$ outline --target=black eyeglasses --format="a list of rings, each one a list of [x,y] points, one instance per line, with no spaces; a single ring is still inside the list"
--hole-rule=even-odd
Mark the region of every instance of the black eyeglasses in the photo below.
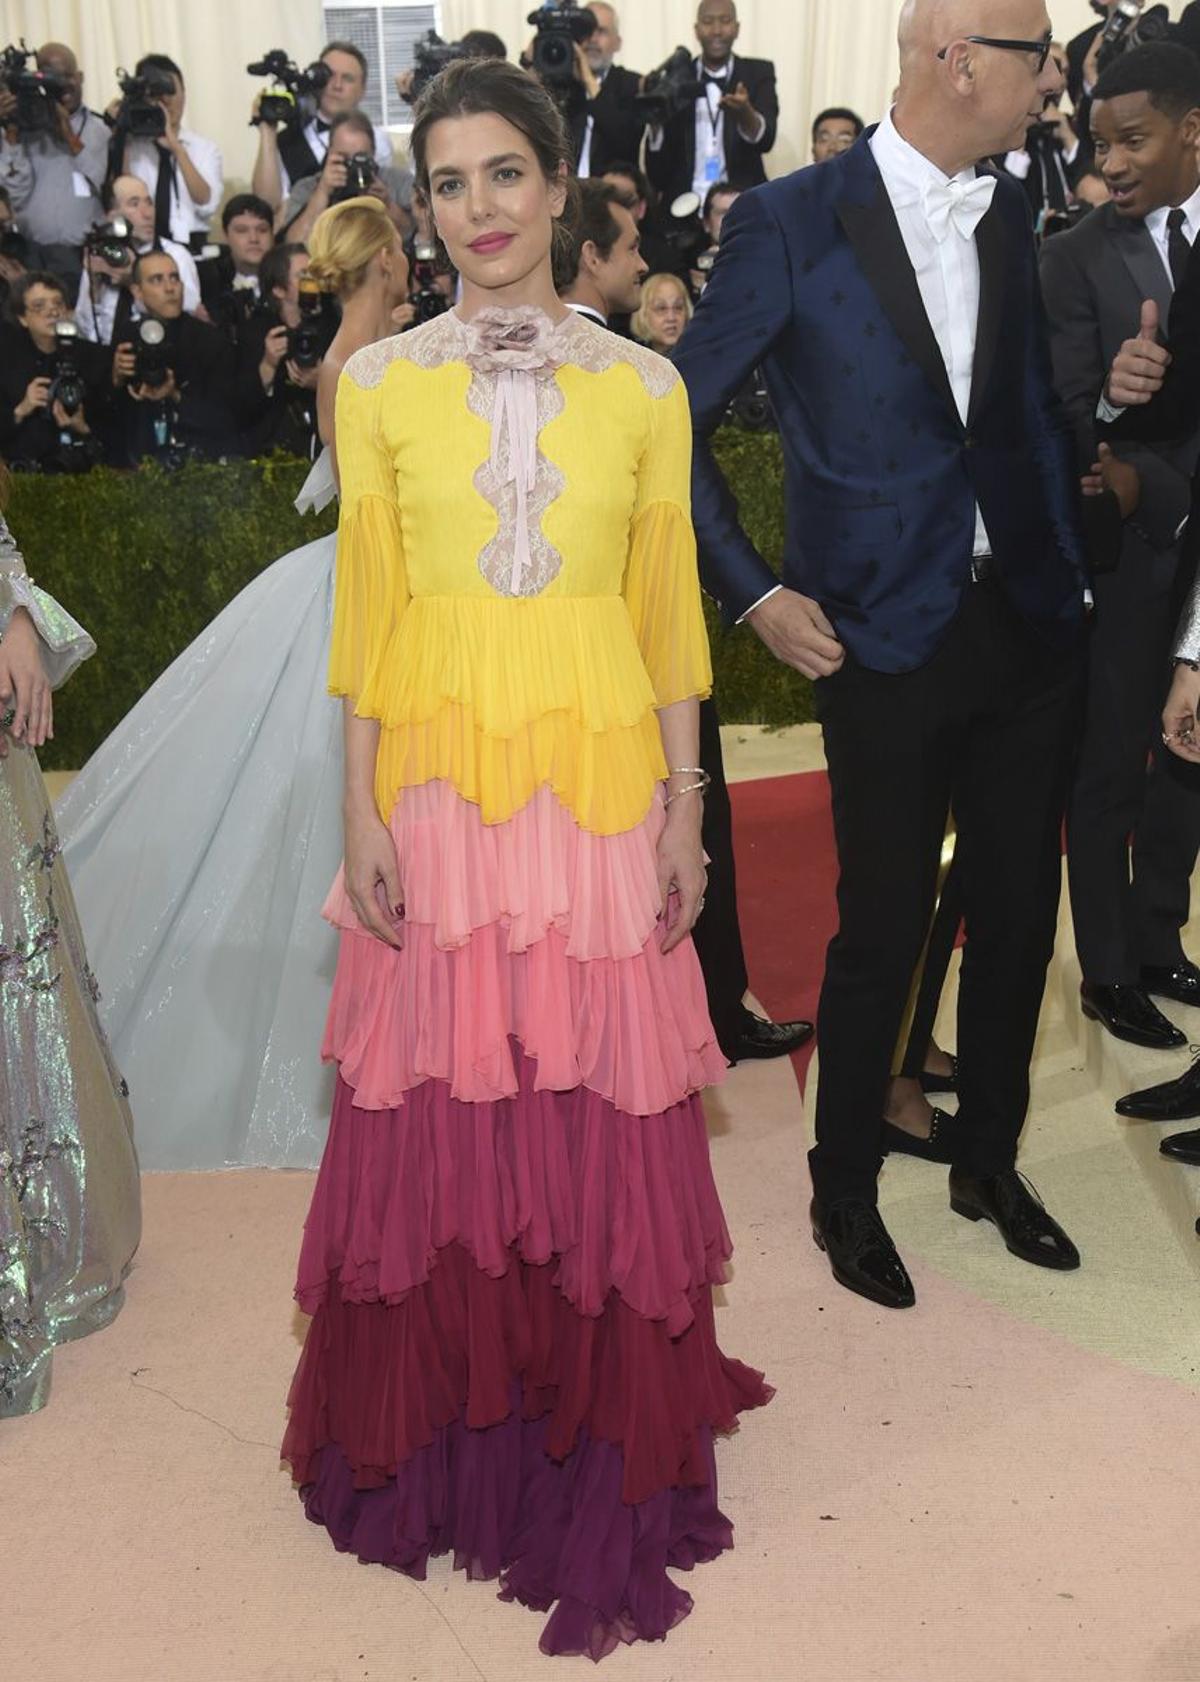
[[[986,46],[1002,50],[1028,53],[1037,56],[1037,67],[1036,74],[1040,76],[1044,70],[1049,57],[1053,39],[1052,32],[1048,31],[1044,37],[1037,41],[993,38],[971,35],[963,38],[969,43]],[[939,60],[945,59],[950,47],[946,47],[940,50],[936,55]]]

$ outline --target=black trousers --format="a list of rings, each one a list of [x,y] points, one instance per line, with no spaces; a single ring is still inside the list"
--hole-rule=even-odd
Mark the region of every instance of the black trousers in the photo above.
[[[1094,984],[1137,983],[1142,964],[1174,966],[1183,958],[1179,932],[1189,916],[1191,877],[1200,843],[1200,768],[1177,760],[1161,743],[1161,712],[1170,678],[1169,652],[1179,610],[1178,552],[1156,553],[1136,533],[1127,532],[1118,568],[1095,577],[1096,609],[1089,629],[1087,692],[1078,763],[1068,807],[1068,873],[1077,953],[1083,977]]]
[[[722,1051],[731,1062],[735,1062],[740,1030],[740,1014],[748,979],[739,925],[730,797],[724,774],[718,715],[712,699],[700,703],[700,765],[713,778],[704,801],[702,842],[709,859],[705,907],[693,930],[693,939],[703,973],[710,1016]]]
[[[931,660],[917,671],[882,675],[848,660],[837,674],[816,684],[817,707],[824,733],[839,861],[839,928],[828,950],[818,1024],[820,1055],[816,1145],[809,1157],[815,1193],[825,1204],[843,1196],[875,1197],[885,1093],[906,1002],[929,927],[948,812],[953,804],[958,830],[960,890],[968,934],[959,993],[958,1059],[965,1171],[988,1176],[1012,1166],[1028,1105],[1030,1059],[1054,937],[1061,876],[1061,830],[1079,703],[1081,656],[1051,648],[1017,614],[993,580],[968,587],[958,618]]]

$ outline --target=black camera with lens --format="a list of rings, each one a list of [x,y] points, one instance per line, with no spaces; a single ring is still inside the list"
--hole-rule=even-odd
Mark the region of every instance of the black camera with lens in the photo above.
[[[84,379],[78,360],[79,330],[74,321],[62,320],[55,324],[55,350],[49,397],[50,404],[58,402],[68,417],[73,417],[83,409],[86,394]]]
[[[115,132],[122,137],[159,139],[167,133],[167,119],[161,101],[172,96],[175,90],[174,77],[157,67],[149,66],[141,75],[131,75],[119,68],[117,74],[122,98],[117,110],[114,125]]]
[[[415,325],[421,325],[447,312],[451,306],[451,300],[437,284],[438,277],[449,271],[437,244],[417,239],[412,248],[410,299],[415,308]]]
[[[30,242],[22,232],[18,223],[14,218],[0,223],[0,258],[6,258],[23,266],[29,266],[31,254]]]
[[[1120,0],[1109,15],[1101,32],[1096,62],[1101,73],[1126,50],[1170,38],[1173,32],[1166,4],[1158,4],[1146,9],[1146,0]]]
[[[595,33],[597,25],[595,14],[586,7],[575,5],[572,0],[549,0],[546,4],[529,14],[527,20],[536,30],[532,48],[531,67],[549,90],[568,90],[576,80],[576,46],[584,43]]]
[[[302,70],[283,49],[273,49],[246,67],[248,75],[271,78],[272,85],[264,92],[259,102],[257,114],[251,118],[251,126],[262,124],[272,127],[294,122],[299,115],[307,115],[332,77],[332,69],[320,59]]]
[[[726,423],[744,431],[760,433],[778,430],[778,424],[761,369],[756,369],[731,402],[726,417]]]
[[[679,113],[693,109],[703,90],[696,74],[693,56],[686,46],[676,48],[667,60],[646,76],[642,90],[635,102],[638,113],[649,126],[663,127]]]
[[[147,387],[153,390],[165,384],[168,371],[166,337],[166,331],[162,323],[153,317],[147,317],[139,323],[135,351],[135,365],[133,384]]]
[[[321,363],[336,333],[338,323],[334,296],[305,274],[298,283],[300,320],[294,328],[289,329],[287,355],[300,369],[311,370]]]
[[[413,52],[413,70],[411,84],[405,97],[408,103],[415,104],[431,81],[452,63],[468,56],[467,50],[460,42],[445,42],[432,28],[416,42]]]
[[[99,258],[112,269],[123,270],[131,267],[134,255],[132,230],[127,220],[123,217],[115,215],[89,230],[84,239],[84,253]]]
[[[346,174],[345,183],[330,195],[329,204],[335,205],[368,192],[378,179],[378,169],[373,154],[362,152],[353,155],[345,160]]]
[[[58,118],[55,107],[62,102],[68,86],[61,78],[37,69],[35,54],[27,48],[23,40],[18,45],[8,44],[0,54],[0,86],[15,96],[17,102],[14,120],[20,133],[55,132],[58,127]]]

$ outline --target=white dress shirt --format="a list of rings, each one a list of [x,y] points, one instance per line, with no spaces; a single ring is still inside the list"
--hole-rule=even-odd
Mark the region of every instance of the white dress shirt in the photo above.
[[[964,237],[953,225],[941,243],[930,233],[923,206],[923,193],[928,182],[944,185],[948,176],[900,136],[889,111],[869,142],[898,222],[905,248],[915,273],[922,301],[940,350],[960,417],[965,426],[970,405],[980,293],[980,266],[975,237]],[[992,552],[981,512],[976,506],[974,556]],[[973,167],[960,172],[956,179],[967,187],[977,178]]]
[[[322,166],[328,152],[329,140],[329,126],[318,127],[318,119],[314,117],[304,126],[303,135],[314,156]],[[374,154],[377,165],[382,169],[393,164],[393,147],[391,138],[386,128],[373,124],[375,140]],[[279,164],[282,188],[281,201],[286,200],[293,184],[286,166],[281,157]]]
[[[208,198],[200,204],[193,201],[181,168],[175,163],[170,205],[170,238],[187,246],[193,233],[207,233],[212,215],[223,198],[224,188],[222,154],[214,142],[182,127],[179,137],[192,162],[210,189]],[[128,140],[126,151],[126,171],[144,181],[152,198],[156,197],[160,158],[166,156],[169,163],[174,161],[169,154],[164,154],[153,139],[140,137]]]
[[[1145,219],[1145,225],[1157,249],[1173,288],[1174,278],[1170,265],[1168,220],[1172,207],[1164,206],[1148,213]],[[1190,246],[1194,243],[1200,228],[1200,187],[1196,192],[1179,207],[1185,213],[1182,231]]]
[[[94,292],[92,279],[85,268],[74,314],[79,331],[84,338],[103,345],[110,345],[121,287],[103,277],[95,277]],[[170,240],[163,240],[158,243],[161,250],[175,259],[183,286],[185,313],[193,313],[200,303],[199,277],[194,258],[186,248]],[[134,303],[132,319],[138,320],[142,312]],[[152,245],[145,245],[139,251],[152,249]]]
[[[589,110],[586,120],[585,132],[576,174],[580,180],[589,178],[591,174],[591,156],[595,123],[594,115]],[[604,71],[597,78],[601,89],[608,72]]]
[[[737,86],[736,58],[732,56],[722,72],[705,71],[699,56],[694,61],[698,80],[706,75],[719,77],[724,87],[715,86],[711,81],[703,84],[701,96],[695,103],[695,141],[693,190],[703,201],[711,185],[726,176],[725,129],[725,113],[719,102]],[[760,140],[766,128],[766,119],[760,113],[754,138]]]

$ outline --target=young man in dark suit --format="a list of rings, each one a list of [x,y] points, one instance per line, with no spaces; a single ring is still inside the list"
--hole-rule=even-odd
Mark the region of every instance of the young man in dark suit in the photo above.
[[[1052,386],[1028,211],[1021,188],[974,163],[1015,146],[1061,84],[1043,0],[907,0],[900,23],[901,83],[895,111],[844,155],[741,195],[726,219],[714,274],[675,359],[691,395],[697,441],[692,498],[704,580],[731,623],[746,619],[776,655],[813,678],[825,740],[839,860],[839,928],[829,950],[818,1024],[820,1060],[812,1229],[840,1284],[889,1307],[911,1306],[916,1293],[876,1207],[883,1110],[893,1052],[929,923],[949,810],[956,816],[968,941],[959,994],[959,1133],[948,1193],[956,1214],[994,1223],[1010,1253],[1042,1267],[1076,1268],[1080,1254],[1015,1169],[1028,1104],[1030,1059],[1055,931],[1061,874],[1059,835],[1077,719],[1086,590],[1074,440]],[[785,448],[789,527],[783,586],[746,536],[708,442],[730,398],[754,366],[762,366]]]
[[[1150,995],[1200,1005],[1200,971],[1183,953],[1179,931],[1188,918],[1191,876],[1200,842],[1200,785],[1164,748],[1157,725],[1168,647],[1183,592],[1179,531],[1188,511],[1191,477],[1200,453],[1200,429],[1194,423],[1178,436],[1145,444],[1115,442],[1115,452],[1136,476],[1117,567],[1095,578],[1096,611],[1090,629],[1087,703],[1068,815],[1068,867],[1083,1011],[1121,1039],[1160,1050],[1183,1047],[1188,1037],[1159,1010]],[[1098,428],[1097,398],[1110,365],[1145,299],[1153,299],[1164,322],[1200,226],[1200,60],[1180,45],[1159,43],[1125,51],[1095,84],[1090,120],[1097,161],[1113,194],[1112,201],[1042,247],[1041,272],[1057,389],[1073,420],[1083,459],[1094,459]]]
[[[722,180],[741,190],[766,181],[764,159],[776,142],[779,112],[774,65],[766,60],[743,58],[733,52],[741,29],[734,0],[701,0],[694,29],[702,51],[694,61],[700,96],[670,119],[665,127],[649,131],[646,159],[647,173],[666,203],[693,190],[702,201],[709,187]]]

